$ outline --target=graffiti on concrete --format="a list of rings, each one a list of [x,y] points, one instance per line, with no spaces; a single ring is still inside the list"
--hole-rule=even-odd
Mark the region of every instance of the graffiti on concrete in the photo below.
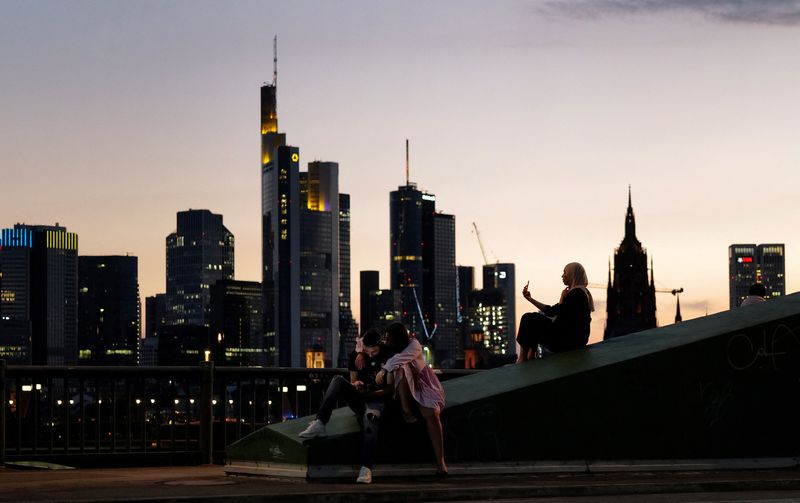
[[[780,372],[797,370],[794,364],[800,354],[800,336],[795,329],[783,324],[779,324],[771,332],[764,330],[759,334],[750,335],[743,333],[734,334],[728,341],[727,348],[727,360],[730,368],[736,371],[742,371],[755,368]]]
[[[733,384],[729,382],[723,384],[711,382],[699,382],[700,394],[700,400],[704,409],[704,417],[706,421],[706,425],[711,429],[723,419],[726,405],[730,403],[734,397],[733,388]]]

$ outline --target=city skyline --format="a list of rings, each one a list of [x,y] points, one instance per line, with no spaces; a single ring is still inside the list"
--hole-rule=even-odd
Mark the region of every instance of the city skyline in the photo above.
[[[273,33],[278,35],[281,129],[292,132],[292,144],[301,145],[301,166],[315,159],[334,159],[340,164],[340,184],[351,194],[353,291],[358,291],[359,270],[380,270],[384,289],[389,287],[389,209],[385,199],[404,180],[404,138],[411,139],[411,179],[437,195],[443,211],[456,216],[456,264],[478,267],[484,263],[470,223],[477,222],[492,259],[516,264],[518,291],[529,279],[535,297],[551,304],[558,300],[561,270],[568,261],[583,262],[593,283],[605,282],[608,261],[623,229],[627,186],[632,183],[638,235],[654,259],[657,288],[685,288],[681,305],[684,320],[728,309],[727,247],[734,242],[786,243],[786,292],[795,291],[798,241],[791,226],[800,214],[795,198],[799,100],[790,99],[800,80],[800,71],[791,64],[798,48],[795,26],[746,19],[734,22],[690,8],[635,14],[608,10],[593,18],[577,19],[565,8],[544,12],[528,2],[445,2],[408,9],[350,1],[336,8],[323,3],[303,6],[245,3],[223,7],[213,4],[112,6],[89,2],[75,5],[6,3],[0,6],[0,52],[15,76],[0,103],[8,113],[0,118],[3,176],[17,187],[0,202],[1,225],[61,223],[81,236],[80,255],[138,255],[142,298],[165,291],[163,236],[173,231],[175,212],[200,207],[225,216],[226,225],[236,237],[237,280],[260,281],[259,181],[256,168],[259,86],[271,78]],[[606,297],[597,290],[591,342],[601,340]],[[674,296],[657,296],[659,325],[670,324],[675,312]],[[766,172],[777,182],[753,191],[755,175]],[[549,5],[609,5],[599,2],[544,2]],[[528,308],[517,296],[517,317]],[[493,39],[475,32],[503,33]],[[453,24],[450,12],[462,14]]]

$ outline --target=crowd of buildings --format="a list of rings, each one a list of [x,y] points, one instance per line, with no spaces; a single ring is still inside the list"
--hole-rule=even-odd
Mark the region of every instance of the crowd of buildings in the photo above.
[[[350,195],[339,191],[339,164],[314,160],[301,172],[299,147],[290,145],[278,128],[276,80],[261,87],[261,116],[262,282],[235,280],[234,236],[223,224],[223,216],[204,209],[178,212],[175,232],[166,236],[166,292],[145,299],[146,324],[142,335],[137,256],[79,256],[77,235],[60,226],[17,224],[0,235],[0,358],[11,364],[60,365],[195,365],[206,358],[225,366],[343,367],[360,331],[400,321],[421,341],[432,365],[444,368],[476,368],[498,366],[516,359],[515,264],[509,263],[484,264],[482,268],[482,288],[476,288],[474,267],[455,265],[455,216],[437,210],[436,197],[409,180],[407,160],[406,183],[390,193],[390,288],[381,288],[379,271],[360,271],[360,321],[356,322],[351,308]],[[646,250],[636,237],[634,215],[629,191],[624,237],[614,254],[614,266],[608,272],[605,339],[656,327],[656,286]],[[785,294],[785,252],[783,244],[733,245],[729,249],[730,308],[738,307],[752,283],[765,283],[769,298]],[[675,320],[681,321],[679,300]]]

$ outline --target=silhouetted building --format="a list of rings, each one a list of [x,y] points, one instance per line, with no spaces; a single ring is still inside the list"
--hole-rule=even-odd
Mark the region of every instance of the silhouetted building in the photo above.
[[[470,298],[470,294],[475,290],[474,273],[474,267],[468,266],[457,266],[458,282],[458,307],[462,320],[469,316]]]
[[[177,213],[177,230],[166,237],[166,283],[167,325],[192,325],[209,327],[210,286],[220,279],[234,279],[234,237],[223,224],[223,217],[206,210],[189,210]]]
[[[515,304],[516,296],[515,273],[515,265],[511,263],[496,263],[483,266],[483,289],[499,288],[503,293],[506,304],[504,312],[506,317],[504,324],[506,328],[507,338],[502,354],[516,355],[516,313]]]
[[[0,295],[2,307],[3,334],[10,333],[0,340],[1,352],[9,355],[9,360],[28,362],[37,365],[75,365],[77,361],[78,302],[78,236],[59,226],[47,226],[16,224],[13,229],[3,229],[0,247],[0,273],[2,277],[2,291]],[[21,346],[27,339],[31,341],[28,349]]]
[[[376,317],[371,300],[370,293],[380,290],[379,279],[379,271],[367,270],[369,271],[360,271],[360,290],[359,294],[360,314],[360,325],[362,332],[374,327],[372,325]]]
[[[138,365],[140,334],[140,307],[138,277],[138,258],[133,256],[79,256],[78,261],[79,310],[78,335],[79,363],[87,365]]]
[[[738,307],[746,296],[751,285],[755,283],[762,283],[767,289],[767,298],[785,295],[785,244],[734,244],[729,247],[729,274],[730,308]]]
[[[455,263],[455,216],[436,212],[435,196],[418,190],[414,184],[409,183],[390,193],[391,261],[391,288],[400,290],[402,302],[402,321],[423,344],[433,350],[437,365],[443,367],[454,367],[461,353],[459,332],[457,322],[458,310],[457,299],[457,273]]]
[[[166,294],[155,294],[157,295],[145,298],[145,339],[152,337],[157,336],[159,328],[167,323],[166,318],[167,311]]]
[[[270,348],[266,347],[263,328],[263,308],[261,284],[257,282],[226,280],[218,280],[211,288],[211,301],[210,334],[212,352],[211,357],[218,365],[231,366],[266,366],[271,359]]]
[[[305,352],[317,344],[324,355],[325,367],[331,367],[338,362],[340,322],[340,217],[337,163],[317,161],[308,164],[308,172],[299,171],[299,148],[286,145],[285,134],[278,133],[276,105],[276,80],[272,84],[261,87],[262,178],[262,249],[264,312],[264,329],[277,354],[276,363],[281,366],[301,367],[306,364]]]
[[[205,359],[205,350],[211,350],[211,344],[209,340],[209,332],[207,327],[192,325],[166,325],[161,327],[158,336],[149,340],[145,339],[143,343],[145,350],[143,366],[150,366],[149,358],[155,358],[157,366],[196,366]]]
[[[458,293],[457,302],[458,307],[457,322],[459,333],[459,337],[463,341],[462,346],[463,350],[457,357],[456,367],[471,368],[475,368],[474,353],[467,354],[471,344],[472,332],[473,326],[470,318],[471,314],[471,303],[472,293],[475,289],[474,267],[468,266],[457,266]]]
[[[361,323],[362,332],[373,328],[382,334],[388,325],[401,319],[401,299],[399,290],[385,289],[379,289],[379,271],[361,271],[360,275]]]
[[[289,195],[299,191],[297,176],[288,168],[290,162],[299,163],[299,150],[284,150],[284,161],[280,169],[277,165],[278,149],[286,145],[286,134],[278,132],[277,101],[277,84],[275,75],[272,84],[265,84],[260,91],[262,222],[262,279],[264,327],[267,345],[276,355],[271,364],[281,364],[277,353],[278,311],[283,310],[284,346],[291,346],[292,324],[288,322],[292,313],[299,322],[299,300],[296,295],[291,299],[284,298],[279,304],[277,294],[281,286],[292,282],[293,276],[288,268],[284,268],[283,276],[278,275],[279,259],[288,265],[293,252],[300,253],[298,240],[288,241],[289,233],[296,234],[298,229],[297,214],[299,210],[297,198],[289,200]],[[291,363],[291,353],[286,353],[283,362]],[[299,277],[294,277],[294,281],[299,281]],[[299,332],[299,324],[294,325]]]
[[[158,366],[158,335],[143,338],[140,344],[139,363],[140,366],[151,367]]]
[[[29,295],[29,283],[28,276],[30,253],[24,245],[27,238],[31,233],[25,229],[24,236],[21,240],[8,237],[8,232],[4,231],[0,235],[0,359],[11,365],[31,365],[31,329]],[[3,250],[4,238],[6,243],[4,255]],[[5,279],[3,269],[7,270]],[[19,251],[14,248],[24,248]],[[30,238],[32,247],[32,235]],[[19,233],[24,231],[15,231]]]
[[[604,340],[657,327],[656,314],[655,287],[651,268],[649,282],[648,281],[647,252],[635,235],[635,220],[629,187],[629,197],[625,225],[625,235],[619,247],[615,250],[613,278],[609,269],[607,293],[607,319],[604,336]]]
[[[348,356],[355,348],[355,340],[359,333],[359,328],[353,316],[351,301],[351,262],[350,227],[351,223],[350,202],[350,194],[339,193],[339,325],[339,336],[338,367],[342,368],[347,366]]]

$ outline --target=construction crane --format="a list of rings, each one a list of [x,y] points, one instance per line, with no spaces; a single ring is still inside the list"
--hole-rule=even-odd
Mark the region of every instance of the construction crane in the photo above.
[[[487,256],[478,228],[475,222],[471,222],[474,229],[474,232],[478,241],[485,265],[489,265],[490,263]]]
[[[675,296],[677,296],[685,291],[682,287],[677,289],[673,289],[655,288],[655,293],[669,293]],[[603,284],[595,283],[590,283],[586,286],[591,289],[607,289],[607,285]]]

